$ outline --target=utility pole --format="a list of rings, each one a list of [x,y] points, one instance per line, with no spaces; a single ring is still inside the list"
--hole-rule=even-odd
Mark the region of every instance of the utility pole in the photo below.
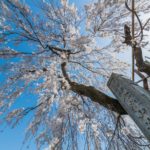
[[[132,0],[132,42],[134,42],[134,31],[135,25],[134,27],[135,21],[134,14],[135,8],[135,4],[134,0]],[[134,61],[134,47],[135,49],[134,44],[132,44],[132,80],[134,81],[135,78],[134,73],[134,69],[135,71],[134,66],[135,62]]]

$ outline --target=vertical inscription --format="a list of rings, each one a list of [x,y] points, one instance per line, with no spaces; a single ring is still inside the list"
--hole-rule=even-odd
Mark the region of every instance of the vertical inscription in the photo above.
[[[119,102],[122,106],[128,113],[139,127],[145,136],[150,140],[150,92],[148,92],[142,88],[135,84],[130,80],[120,75],[116,74],[112,74],[110,79],[108,82],[108,86],[113,93],[115,95]]]

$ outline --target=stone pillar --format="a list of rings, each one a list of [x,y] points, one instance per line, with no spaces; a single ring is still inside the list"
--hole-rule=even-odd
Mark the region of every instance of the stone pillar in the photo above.
[[[139,86],[132,81],[121,75],[113,73],[110,78],[107,84],[110,89],[116,97],[122,106],[135,122],[150,142],[150,91],[148,91]]]

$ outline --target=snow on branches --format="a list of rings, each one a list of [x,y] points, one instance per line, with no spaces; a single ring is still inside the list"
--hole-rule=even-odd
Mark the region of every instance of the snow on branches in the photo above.
[[[122,50],[122,42],[121,40],[124,23],[128,23],[129,13],[125,10],[123,1],[105,0],[100,0],[91,4],[86,4],[82,13],[71,1],[67,0],[54,1],[42,0],[31,1],[30,3],[17,0],[0,0],[0,58],[5,62],[1,64],[0,73],[4,80],[0,87],[0,113],[4,115],[7,123],[11,122],[13,126],[30,113],[34,113],[33,117],[29,124],[26,136],[26,141],[31,136],[36,137],[38,149],[42,149],[48,146],[46,149],[62,149],[66,146],[70,146],[70,149],[77,149],[79,144],[78,137],[85,137],[86,148],[90,145],[95,148],[99,149],[105,145],[100,142],[109,144],[112,137],[116,144],[114,149],[118,149],[123,147],[124,143],[118,148],[117,146],[123,141],[121,137],[123,135],[129,145],[125,146],[130,147],[131,143],[135,146],[138,147],[134,142],[129,142],[128,132],[125,127],[123,120],[115,137],[113,137],[116,133],[115,126],[117,119],[110,112],[114,112],[118,114],[127,114],[124,110],[114,98],[109,96],[110,94],[106,85],[107,80],[112,72],[119,72],[123,73],[126,69],[128,65],[116,57],[117,53]],[[24,108],[19,108],[13,109],[13,105],[19,98],[24,97],[21,106],[27,103]],[[138,1],[137,9],[142,10],[140,6],[140,1]],[[30,95],[29,100],[25,98]],[[148,8],[149,4],[143,8]],[[149,2],[143,0],[144,3]]]

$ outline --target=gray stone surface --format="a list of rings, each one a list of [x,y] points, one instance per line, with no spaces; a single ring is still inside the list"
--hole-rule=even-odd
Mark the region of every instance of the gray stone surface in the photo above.
[[[147,138],[150,142],[150,91],[148,91],[139,86],[132,81],[121,75],[113,73],[110,78],[107,84],[110,89],[116,97],[122,106],[135,122],[139,127],[143,133]]]

